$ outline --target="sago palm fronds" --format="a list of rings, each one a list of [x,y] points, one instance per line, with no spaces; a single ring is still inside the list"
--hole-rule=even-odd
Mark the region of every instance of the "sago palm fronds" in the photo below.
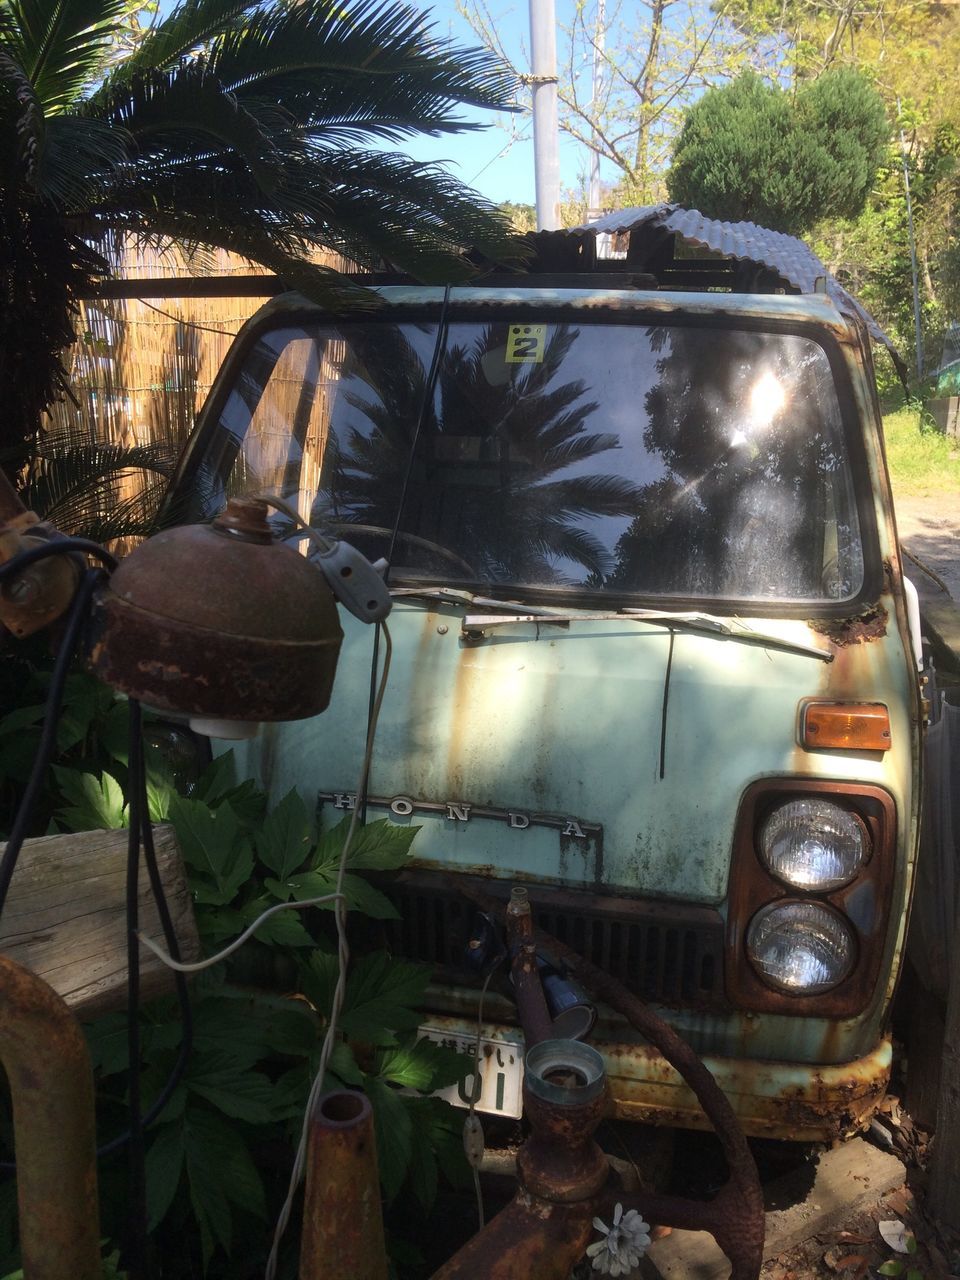
[[[444,173],[383,149],[421,132],[436,135],[473,128],[456,115],[459,103],[490,108],[510,106],[512,82],[487,52],[458,49],[436,35],[420,10],[379,0],[304,0],[296,3],[184,0],[124,58],[117,57],[130,0],[0,0],[0,277],[7,305],[0,315],[0,395],[7,407],[0,443],[9,444],[34,433],[39,415],[65,382],[58,355],[71,338],[74,300],[94,275],[110,270],[105,254],[122,234],[224,248],[270,267],[294,285],[328,301],[356,295],[336,273],[309,261],[315,248],[335,249],[362,265],[390,264],[429,281],[461,279],[470,274],[467,249],[499,262],[515,254],[515,244],[505,220],[480,198]]]

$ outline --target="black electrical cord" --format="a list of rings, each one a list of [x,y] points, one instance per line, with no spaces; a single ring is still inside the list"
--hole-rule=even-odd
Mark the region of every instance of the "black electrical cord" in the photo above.
[[[34,807],[55,748],[60,712],[66,680],[78,641],[87,620],[93,593],[104,576],[100,570],[87,570],[70,608],[52,673],[46,701],[41,736],[30,775],[9,833],[4,853],[0,861],[0,913],[1,917],[22,845],[30,826]]]
[[[142,1117],[142,1126],[145,1130],[162,1113],[183,1077],[192,1051],[193,1033],[193,1020],[186,975],[174,970],[174,979],[180,1010],[182,1034],[178,1057],[161,1092]],[[144,858],[164,937],[169,954],[176,960],[181,959],[179,942],[166,898],[158,866],[146,796],[145,779],[140,806]],[[97,1149],[98,1158],[109,1156],[124,1148],[132,1136],[128,1130]]]
[[[27,549],[0,565],[0,583],[18,574],[34,563],[54,555],[75,553],[89,555],[98,560],[111,572],[116,569],[118,562],[113,555],[91,540],[80,538],[56,537]]]
[[[127,996],[128,1097],[129,1127],[127,1148],[128,1162],[128,1203],[123,1264],[134,1280],[148,1276],[147,1243],[147,1218],[144,1135],[141,1102],[140,976],[139,910],[139,875],[142,802],[145,797],[145,775],[143,765],[141,708],[138,701],[129,699],[128,812],[128,847],[126,873],[126,909],[128,981]]]
[[[451,285],[446,284],[439,314],[437,332],[430,365],[424,387],[412,436],[406,465],[403,476],[397,510],[386,557],[387,563],[384,573],[384,582],[388,583],[415,460],[417,447],[428,412],[432,404],[437,384],[449,326],[448,316]],[[378,622],[375,631],[371,661],[367,729],[369,734],[377,691],[377,678],[381,629]],[[365,794],[357,797],[356,802],[361,805],[361,821],[365,824],[367,817],[367,803]]]

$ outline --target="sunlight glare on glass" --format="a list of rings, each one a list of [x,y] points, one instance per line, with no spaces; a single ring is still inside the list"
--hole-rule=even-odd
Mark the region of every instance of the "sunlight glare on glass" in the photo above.
[[[760,376],[750,392],[750,406],[751,416],[756,426],[767,427],[786,405],[786,393],[782,382],[768,370]]]

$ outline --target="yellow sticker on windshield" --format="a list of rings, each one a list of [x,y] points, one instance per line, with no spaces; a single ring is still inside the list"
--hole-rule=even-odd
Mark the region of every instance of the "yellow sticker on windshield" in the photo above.
[[[547,325],[510,324],[508,332],[505,360],[508,363],[541,363],[544,358]]]

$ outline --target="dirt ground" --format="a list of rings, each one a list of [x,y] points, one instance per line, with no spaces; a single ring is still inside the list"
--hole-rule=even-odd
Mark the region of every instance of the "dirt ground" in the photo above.
[[[761,1274],[763,1280],[869,1280],[879,1275],[899,1275],[902,1280],[953,1280],[960,1262],[950,1245],[926,1219],[918,1208],[916,1196],[908,1185],[885,1196],[875,1207],[852,1216],[841,1229],[815,1236],[797,1248],[765,1264]],[[901,1248],[894,1249],[881,1234],[881,1223]],[[894,1224],[903,1225],[900,1238],[890,1228]]]
[[[955,601],[960,602],[960,495],[939,495],[932,497],[900,497],[895,502],[898,530],[901,542],[907,553],[907,571],[923,594],[922,577],[935,589],[936,584],[910,556],[930,569],[943,581]]]
[[[867,1138],[899,1158],[904,1164],[904,1184],[848,1216],[833,1229],[811,1236],[802,1244],[766,1262],[761,1273],[762,1280],[871,1280],[881,1276],[900,1276],[902,1280],[956,1280],[960,1273],[960,1236],[933,1223],[924,1212],[930,1134],[916,1127],[893,1093],[884,1101]]]

